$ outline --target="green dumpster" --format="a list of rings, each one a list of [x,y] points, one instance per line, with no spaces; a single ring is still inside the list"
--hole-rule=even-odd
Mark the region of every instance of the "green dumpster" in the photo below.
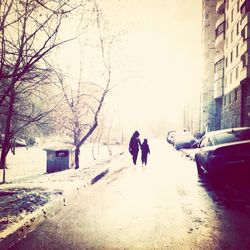
[[[44,150],[46,151],[47,155],[47,173],[51,173],[61,171],[68,169],[75,168],[75,148],[73,147],[57,147],[53,148],[45,148]]]

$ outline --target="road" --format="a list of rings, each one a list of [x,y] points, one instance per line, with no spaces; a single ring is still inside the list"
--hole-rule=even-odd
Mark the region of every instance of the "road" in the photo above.
[[[113,163],[121,166],[121,171],[112,172],[94,185],[81,191],[78,198],[68,205],[58,214],[41,225],[26,238],[11,249],[141,249],[250,249],[250,193],[248,187],[236,187],[225,184],[212,185],[206,180],[200,180],[197,175],[195,163],[176,151],[164,141],[155,141],[150,143],[152,153],[149,159],[149,166],[141,168],[140,164],[136,167],[132,166],[128,155]]]

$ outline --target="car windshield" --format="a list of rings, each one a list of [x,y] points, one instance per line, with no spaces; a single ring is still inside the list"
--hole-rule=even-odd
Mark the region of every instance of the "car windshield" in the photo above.
[[[233,130],[231,131],[222,133],[214,135],[214,136],[218,145],[219,144],[234,142],[245,140],[250,140],[250,130],[245,130],[233,131]]]

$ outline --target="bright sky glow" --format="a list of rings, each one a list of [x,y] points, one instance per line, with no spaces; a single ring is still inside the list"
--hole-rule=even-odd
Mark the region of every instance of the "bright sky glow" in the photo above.
[[[112,78],[114,84],[119,84],[112,92],[107,101],[108,108],[115,114],[115,121],[130,129],[146,127],[148,123],[151,123],[155,121],[169,123],[169,127],[173,126],[178,127],[182,126],[183,111],[184,103],[198,103],[202,69],[201,60],[201,1],[197,0],[139,0],[141,1],[130,0],[122,1],[118,0],[102,0],[99,5],[103,10],[104,16],[108,21],[111,26],[111,31],[125,31],[125,34],[121,36],[112,53],[112,63],[113,67]],[[79,60],[75,58],[79,56],[78,46],[67,45],[64,52],[67,56],[67,67],[73,69],[77,69],[76,63],[79,64]],[[85,66],[85,72],[90,75],[95,73],[96,67],[95,61],[90,59],[88,62],[90,66]],[[92,58],[90,54],[88,58]]]

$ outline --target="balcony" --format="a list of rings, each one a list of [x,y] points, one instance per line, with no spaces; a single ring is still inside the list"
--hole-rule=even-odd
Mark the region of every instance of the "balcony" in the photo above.
[[[248,65],[242,69],[240,73],[240,81],[242,81],[247,78],[250,78],[250,65]]]
[[[250,40],[249,39],[245,39],[247,40],[243,41],[240,52],[241,55],[245,54],[247,51],[250,51]]]
[[[250,4],[249,0],[241,0],[240,9],[242,17],[243,16],[244,16],[250,12]]]
[[[221,15],[222,14],[225,12],[225,4],[226,6],[225,0],[217,0],[216,8],[216,12]]]
[[[215,64],[220,61],[220,60],[224,58],[224,51],[216,51],[215,60],[214,59]]]
[[[215,71],[214,78],[215,82],[223,78],[224,78],[224,69],[222,69],[218,70],[216,73]]]
[[[215,99],[221,97],[223,94],[223,90],[224,92],[223,87],[223,79],[221,79],[217,80],[214,84],[214,97]]]
[[[225,15],[223,14],[222,16],[221,14],[216,22],[216,29],[223,23],[225,22]]]
[[[243,28],[248,24],[250,23],[250,12],[248,13],[242,17],[241,22],[241,28]]]
[[[224,50],[224,44],[225,36],[223,31],[222,33],[221,33],[216,36],[215,42],[215,46],[217,50],[222,51]]]

